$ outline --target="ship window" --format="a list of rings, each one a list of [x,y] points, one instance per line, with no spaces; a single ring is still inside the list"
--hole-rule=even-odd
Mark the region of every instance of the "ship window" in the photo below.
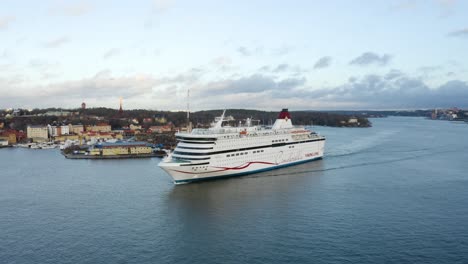
[[[226,155],[226,157],[230,157],[230,155]]]
[[[240,153],[240,155],[244,155],[244,153]]]
[[[236,156],[239,156],[239,153],[236,153]]]

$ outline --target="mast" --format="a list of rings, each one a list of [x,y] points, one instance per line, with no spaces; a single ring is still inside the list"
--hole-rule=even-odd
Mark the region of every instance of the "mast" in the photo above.
[[[188,89],[187,92],[187,123],[189,123],[190,111],[190,101],[189,103],[190,97],[190,89]]]
[[[190,121],[190,89],[188,89],[187,92],[187,132],[190,133],[191,133],[192,129],[192,125]]]

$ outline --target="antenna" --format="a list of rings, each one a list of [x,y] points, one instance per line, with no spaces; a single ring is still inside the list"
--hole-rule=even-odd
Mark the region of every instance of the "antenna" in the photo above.
[[[190,121],[190,102],[189,104],[190,100],[190,89],[188,89],[187,92],[187,132],[191,133],[190,132],[192,131],[192,123]]]

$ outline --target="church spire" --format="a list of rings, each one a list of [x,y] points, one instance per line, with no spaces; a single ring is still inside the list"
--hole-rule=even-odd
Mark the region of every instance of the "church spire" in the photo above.
[[[123,113],[122,102],[122,97],[120,97],[120,103],[119,114],[121,117]]]

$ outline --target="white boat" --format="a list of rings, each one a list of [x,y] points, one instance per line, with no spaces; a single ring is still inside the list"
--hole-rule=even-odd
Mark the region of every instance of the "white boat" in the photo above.
[[[252,121],[248,119],[244,126],[235,127],[223,126],[225,112],[213,127],[206,129],[195,129],[188,133],[176,133],[178,144],[174,151],[159,163],[159,166],[173,178],[175,184],[225,177],[239,176],[289,166],[323,158],[325,141],[324,137],[302,127],[293,126],[290,115],[287,109],[283,109],[272,127],[268,128],[259,126],[252,126]]]

